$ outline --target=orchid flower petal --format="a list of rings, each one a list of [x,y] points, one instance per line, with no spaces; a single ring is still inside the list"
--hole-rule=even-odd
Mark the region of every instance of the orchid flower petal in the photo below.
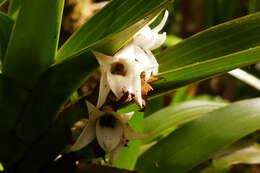
[[[88,124],[86,126],[79,137],[78,138],[75,143],[70,149],[73,151],[79,150],[86,146],[90,143],[92,142],[96,135],[95,128],[96,121],[92,120],[89,120]]]
[[[135,58],[134,44],[132,43],[130,43],[128,44],[117,52],[114,56],[115,58],[119,59],[134,60]]]
[[[95,56],[97,58],[98,62],[100,65],[101,66],[106,66],[110,64],[113,59],[113,57],[102,53],[101,52],[93,51],[92,52]]]
[[[114,112],[115,117],[123,124],[121,125],[126,124],[127,124],[130,119],[131,119],[134,114],[134,112],[124,113],[120,113]]]
[[[145,81],[148,81],[150,79],[152,72],[152,70],[146,70],[145,73]]]
[[[135,44],[140,46],[141,47],[145,49],[153,50],[161,46],[165,40],[166,38],[166,34],[159,34],[159,33],[163,28],[166,23],[167,19],[169,14],[167,10],[166,10],[163,18],[159,25],[152,29],[148,26],[146,26],[139,31],[134,37],[133,40]]]
[[[159,63],[158,65],[157,61],[155,57],[150,50],[145,50],[145,52],[148,56],[149,60],[150,61],[152,65],[151,64],[152,69],[151,67],[152,70],[152,74],[154,75],[157,75],[158,73]]]
[[[159,25],[158,25],[153,29],[152,30],[152,31],[157,33],[161,31],[165,25],[168,18],[169,14],[168,10],[165,10],[164,16],[162,20]]]
[[[150,66],[151,64],[151,62],[148,56],[148,55],[145,50],[138,46],[135,46],[135,54],[136,58],[138,61],[139,62],[142,64],[147,65],[145,66]]]
[[[151,28],[148,26],[146,26],[140,30],[134,37],[133,40],[135,44],[140,46],[146,49],[150,49],[148,48],[151,47],[153,43],[154,37],[154,32],[152,32]]]
[[[96,121],[97,119],[105,113],[97,109],[94,105],[87,101],[86,100],[86,104],[88,109],[89,116],[89,120],[86,126],[83,130],[82,132],[75,143],[71,148],[72,151],[78,150],[89,144],[95,137],[96,135],[96,129],[95,131]]]
[[[142,89],[141,82],[141,78],[140,76],[136,76],[134,82],[134,99],[138,105],[142,108],[143,107],[142,98],[142,91],[141,87]]]
[[[131,111],[133,112],[130,112],[122,114],[121,115],[123,122],[126,123],[132,118],[135,112]]]
[[[111,151],[110,155],[110,159],[109,160],[110,164],[116,163],[115,162],[116,160],[120,154],[125,144],[122,142],[120,142],[116,148],[112,151]]]
[[[100,108],[105,102],[110,90],[109,84],[107,80],[107,76],[105,72],[101,72],[101,76],[99,89],[99,93],[97,105],[97,108]]]
[[[158,48],[165,42],[166,38],[166,34],[164,31],[164,33],[156,35],[154,37],[155,42],[154,43],[150,48],[150,50],[153,50]]]
[[[96,134],[99,145],[103,148],[105,152],[110,152],[113,150],[114,150],[121,140],[123,135],[123,128],[120,122],[118,121],[115,122],[115,124],[113,124],[113,127],[107,127],[103,125],[102,126],[101,119],[98,119],[97,123],[96,124]]]
[[[135,140],[147,138],[149,135],[141,133],[136,132],[133,130],[132,129],[129,125],[130,124],[126,124],[123,126],[124,130],[124,137],[129,140]]]
[[[127,92],[129,89],[129,80],[124,79],[126,78],[126,77],[118,75],[114,75],[108,72],[107,74],[108,82],[110,86],[110,88],[115,95],[118,99],[122,97],[126,91]]]
[[[156,75],[157,73],[151,73],[154,72],[158,72],[158,68],[159,66],[156,59],[152,53],[149,49],[143,49],[137,46],[136,45],[135,52],[136,50],[136,55],[138,62],[142,63],[144,67],[145,77],[145,81],[149,80],[152,74]]]
[[[92,120],[97,121],[95,120],[104,114],[105,113],[101,111],[94,106],[94,105],[87,101],[85,101],[88,109],[89,116],[89,120]]]

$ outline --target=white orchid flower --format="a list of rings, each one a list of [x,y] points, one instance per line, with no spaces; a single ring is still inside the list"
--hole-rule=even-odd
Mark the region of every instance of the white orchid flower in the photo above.
[[[156,59],[152,53],[151,50],[155,49],[162,45],[166,38],[166,33],[159,34],[165,24],[168,17],[168,11],[166,11],[164,15],[163,19],[160,24],[153,29],[148,26],[146,26],[139,31],[127,45],[117,52],[114,56],[110,56],[97,52],[93,51],[101,67],[101,76],[98,101],[97,106],[99,108],[104,104],[110,90],[114,93],[118,100],[125,94],[129,94],[130,98],[133,96],[136,103],[142,108],[143,106],[142,100],[141,83],[141,73],[144,72],[144,77],[145,81],[148,81],[152,75],[156,75],[158,72],[158,68],[159,66]]]
[[[95,106],[88,102],[86,102],[88,108],[89,116],[89,120],[86,126],[81,134],[75,143],[71,148],[72,152],[78,150],[84,147],[93,141],[95,137],[96,137],[99,144],[105,152],[110,153],[110,162],[114,162],[121,150],[127,143],[130,140],[142,139],[148,136],[147,135],[138,133],[132,130],[129,125],[128,120],[133,116],[133,112],[128,113],[124,114],[111,111],[102,111],[98,110]]]
[[[133,43],[136,47],[136,54],[141,55],[139,54],[143,54],[142,56],[138,56],[140,62],[142,62],[150,67],[149,69],[145,71],[145,81],[149,80],[150,76],[158,74],[158,70],[159,66],[156,59],[152,53],[151,50],[153,50],[159,47],[165,42],[166,38],[166,31],[161,34],[158,33],[163,29],[163,28],[166,23],[169,14],[167,10],[166,10],[163,18],[159,25],[152,29],[149,26],[149,24],[143,28],[138,32],[136,34],[133,38]]]
[[[129,94],[131,97],[134,96],[134,99],[141,108],[142,104],[141,81],[141,74],[144,70],[144,66],[140,63],[134,60],[134,58],[129,58],[129,54],[122,54],[118,55],[110,56],[97,52],[93,51],[100,65],[101,69],[101,75],[99,93],[97,107],[100,108],[104,103],[110,90],[114,93],[118,100],[125,94]]]
[[[135,44],[147,50],[153,50],[159,47],[163,44],[166,39],[166,32],[164,32],[161,34],[158,33],[163,29],[163,28],[165,25],[169,14],[167,10],[166,10],[163,18],[159,25],[152,29],[148,25],[144,27],[138,32],[136,34],[133,39]]]

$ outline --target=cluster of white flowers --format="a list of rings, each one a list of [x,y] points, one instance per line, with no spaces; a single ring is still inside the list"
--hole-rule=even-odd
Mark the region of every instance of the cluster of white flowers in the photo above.
[[[123,146],[127,144],[128,140],[141,139],[147,136],[146,135],[134,132],[129,126],[128,121],[133,114],[133,112],[125,114],[115,112],[107,110],[99,110],[105,102],[110,91],[111,90],[118,100],[124,95],[127,94],[142,108],[143,107],[142,98],[142,86],[141,75],[144,74],[144,81],[148,81],[152,75],[157,75],[159,66],[154,56],[151,51],[161,46],[166,38],[166,33],[159,34],[165,24],[168,17],[168,12],[166,10],[163,18],[159,25],[152,29],[147,25],[134,35],[133,39],[113,56],[109,56],[99,52],[93,51],[100,65],[101,71],[101,75],[98,100],[96,107],[87,101],[87,105],[89,113],[89,121],[81,134],[71,149],[75,151],[80,149],[87,145],[96,137],[99,144],[105,152],[111,153],[110,161],[113,162]]]
[[[111,89],[115,96],[119,99],[125,94],[133,95],[135,100],[137,104],[141,107],[143,106],[142,102],[141,83],[141,73],[145,73],[145,81],[149,80],[150,77],[157,74],[159,66],[154,56],[151,51],[161,46],[166,38],[166,33],[159,34],[159,33],[165,24],[168,17],[168,12],[166,11],[162,21],[158,26],[152,29],[148,26],[146,26],[139,31],[133,38],[133,40],[124,47],[113,56],[109,56],[98,52],[94,52],[95,55],[100,65],[101,69],[101,74],[100,89],[97,106],[99,108],[103,105]]]

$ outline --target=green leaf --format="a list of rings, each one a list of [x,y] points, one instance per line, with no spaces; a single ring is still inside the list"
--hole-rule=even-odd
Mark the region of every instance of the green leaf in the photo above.
[[[214,159],[212,161],[211,165],[203,170],[201,173],[220,173],[225,170],[226,170],[230,167],[236,164],[259,164],[260,162],[260,145],[255,143],[255,144],[252,145],[236,151],[230,154]]]
[[[70,107],[60,113],[53,125],[36,141],[27,148],[27,152],[30,154],[26,154],[20,161],[17,167],[25,172],[30,172],[34,171],[37,172],[47,163],[52,163],[55,158],[61,153],[68,144],[71,144],[71,133],[70,129],[74,123],[83,118],[88,117],[88,113],[86,107],[85,99],[81,99]],[[80,156],[87,153],[86,151],[80,152],[76,154]],[[92,156],[85,156],[87,157],[93,157]]]
[[[250,15],[216,26],[201,32],[165,50],[157,56],[160,66],[160,72],[158,76],[163,79],[153,84],[154,90],[151,95],[159,95],[190,83],[208,78],[214,75],[220,74],[242,66],[245,66],[256,62],[260,60],[259,52],[260,38],[260,23],[258,22],[260,19],[260,13],[257,13]]]
[[[209,78],[209,77],[220,74],[233,69],[252,64],[258,62],[260,59],[260,47],[249,49],[247,50],[217,58],[207,60],[200,62],[198,62],[175,69],[163,72],[157,75],[163,79],[157,82],[152,85],[154,89],[152,93],[154,95],[160,95],[168,92],[179,87],[189,84],[193,82]]]
[[[145,124],[144,128],[144,132],[151,135],[151,137],[155,137],[162,134],[170,129],[175,128],[181,125],[198,118],[205,113],[213,111],[226,105],[227,104],[214,102],[206,101],[188,101],[190,102],[185,102],[176,106],[169,106],[158,111],[145,118],[144,124]]]
[[[123,46],[123,42],[127,42],[136,32],[150,21],[168,4],[168,0],[163,3],[156,1],[158,5],[154,6],[147,6],[150,8],[142,8],[138,10],[138,16],[133,15],[132,13],[124,15],[124,22],[116,24],[124,26],[124,30],[115,34],[110,35],[87,48],[82,50],[53,66],[43,75],[40,81],[35,88],[28,105],[25,109],[24,114],[26,118],[22,120],[17,131],[20,137],[27,140],[33,140],[37,136],[45,131],[53,121],[59,110],[68,99],[74,91],[78,89],[84,81],[96,68],[98,64],[95,57],[92,53],[90,48],[105,48],[109,52],[118,50]],[[129,26],[125,25],[125,23],[129,24],[130,19],[134,17],[133,25]],[[133,1],[124,1],[123,5],[130,3]],[[37,126],[33,125],[35,121],[40,122]],[[118,40],[121,45],[120,45],[114,40]],[[119,7],[122,2],[121,0],[118,4]],[[143,0],[141,1],[147,2],[147,0]],[[146,20],[142,19],[146,17]]]
[[[172,170],[173,172],[184,173],[210,158],[213,154],[243,137],[255,131],[260,128],[260,108],[259,106],[260,98],[242,101],[241,101],[217,110],[213,112],[208,113],[201,117],[186,124],[175,131],[166,138],[162,140],[151,148],[140,157],[137,164],[137,169],[144,173],[166,172]]]
[[[9,40],[13,25],[14,22],[10,17],[3,13],[0,13],[0,61],[2,62],[4,57]]]
[[[173,46],[160,53],[157,57],[160,65],[160,71],[163,72],[168,71],[174,69],[182,68],[188,65],[197,64],[201,62],[230,54],[258,46],[260,45],[260,12],[240,18],[239,18],[229,22],[222,24],[216,26],[203,31]]]
[[[3,73],[8,76],[15,79],[25,87],[31,89],[37,81],[42,73],[53,63],[57,48],[63,8],[64,0],[22,0],[21,3],[21,7],[13,29],[3,65]],[[48,15],[46,15],[46,9],[48,9]]]
[[[163,45],[167,47],[172,46],[182,41],[182,39],[174,35],[167,35],[166,39]]]
[[[175,93],[171,102],[171,104],[177,104],[182,102],[187,101],[188,96],[188,92],[187,94],[189,87],[190,86],[185,86],[181,88],[178,88]]]
[[[148,100],[146,104],[147,104],[147,107],[145,109],[144,116],[146,117],[159,110],[164,107],[165,97],[163,96],[150,100]],[[138,110],[138,109],[139,108],[135,109]]]
[[[113,33],[117,33],[123,30],[132,25],[141,19],[152,13],[150,12],[156,11],[162,7],[167,3],[174,0],[163,0],[159,1],[155,0],[138,0],[140,1],[124,0],[123,2],[120,0],[114,0],[111,2],[96,15],[92,18],[75,33],[71,36],[69,40],[62,46],[58,53],[57,60],[66,58],[70,55],[84,48],[85,48],[99,40],[100,40],[109,35]],[[116,42],[111,39],[110,41]],[[121,36],[125,37],[124,35]]]

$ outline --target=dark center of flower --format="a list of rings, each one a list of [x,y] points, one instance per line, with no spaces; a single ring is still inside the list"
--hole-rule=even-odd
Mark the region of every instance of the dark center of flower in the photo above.
[[[101,117],[100,116],[99,124],[100,122],[100,126],[112,128],[114,128],[117,120],[114,116],[110,115],[105,115]]]
[[[114,74],[125,76],[126,74],[126,70],[125,65],[121,62],[116,62],[112,64],[111,67],[111,73]]]

